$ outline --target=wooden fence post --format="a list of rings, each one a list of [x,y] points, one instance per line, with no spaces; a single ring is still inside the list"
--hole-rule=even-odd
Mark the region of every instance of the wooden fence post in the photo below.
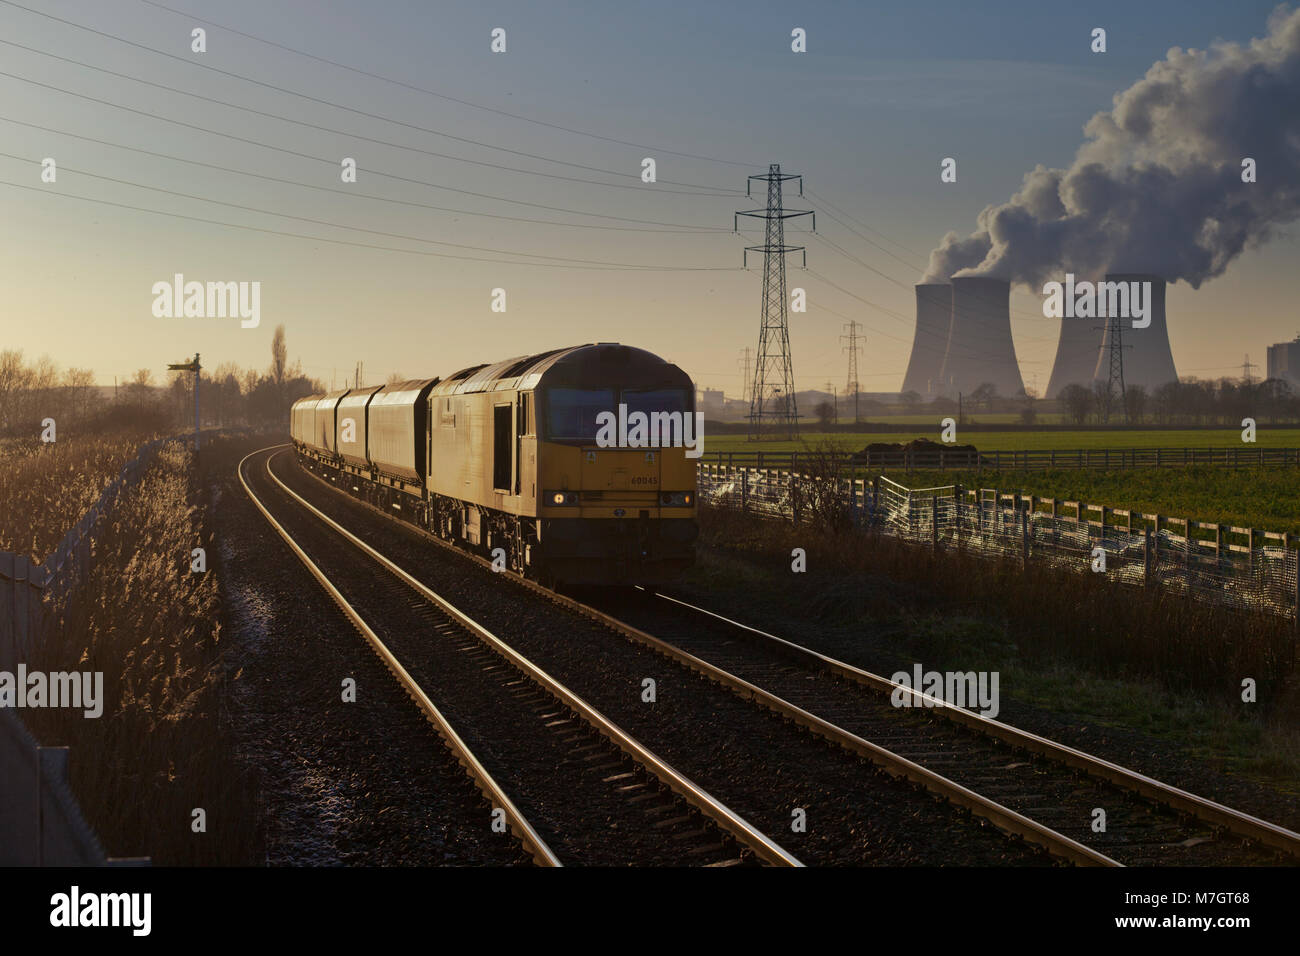
[[[1151,531],[1148,527],[1144,533],[1144,568],[1143,583],[1144,587],[1150,587],[1153,569],[1153,536]]]

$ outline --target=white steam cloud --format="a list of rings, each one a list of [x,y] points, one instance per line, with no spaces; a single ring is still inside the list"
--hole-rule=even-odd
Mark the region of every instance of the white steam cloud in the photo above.
[[[1300,218],[1300,10],[1277,9],[1269,20],[1267,35],[1248,44],[1216,43],[1208,51],[1174,48],[1139,81],[1114,97],[1112,111],[1096,114],[1085,126],[1086,139],[1068,170],[1035,167],[1009,202],[986,207],[978,217],[978,230],[964,239],[951,231],[932,253],[924,281],[944,281],[954,275],[986,275],[1023,283],[1036,290],[1049,278],[1067,271],[1094,276],[1106,271],[1153,273],[1196,286],[1218,275],[1247,247],[1264,243],[1278,226]],[[1249,157],[1257,163],[1257,182],[1242,182],[1242,160]]]

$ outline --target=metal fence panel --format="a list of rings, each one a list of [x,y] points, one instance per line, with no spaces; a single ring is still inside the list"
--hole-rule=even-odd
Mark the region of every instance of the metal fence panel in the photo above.
[[[836,477],[816,478],[787,471],[702,464],[698,471],[700,501],[716,506],[736,508],[762,516],[798,519],[798,502],[823,501],[837,495],[856,523],[902,539],[945,546],[958,543],[962,548],[992,557],[1008,557],[1087,573],[1102,554],[1109,577],[1136,586],[1158,585],[1188,594],[1192,598],[1243,609],[1265,611],[1299,620],[1297,593],[1297,552],[1289,535],[1223,527],[1157,515],[1139,515],[1116,509],[1004,493],[994,489],[964,490],[951,485],[913,490],[881,475],[870,483]],[[1213,539],[1196,538],[1197,530],[1213,529]],[[1074,514],[1060,514],[1061,504],[1074,508]],[[1185,531],[1180,536],[1169,529],[1171,523]],[[1234,534],[1244,543],[1232,544]]]

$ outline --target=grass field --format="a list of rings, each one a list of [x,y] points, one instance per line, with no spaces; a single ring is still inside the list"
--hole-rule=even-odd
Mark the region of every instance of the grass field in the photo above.
[[[1300,478],[1295,469],[1283,467],[1225,468],[1194,466],[1185,468],[1137,469],[1105,471],[1090,470],[947,472],[931,471],[887,472],[889,478],[908,487],[919,488],[961,484],[967,488],[996,488],[1010,493],[1017,492],[1181,518],[1253,528],[1264,531],[1300,533]]]
[[[950,413],[918,412],[917,413],[885,415],[865,412],[860,416],[860,420],[893,425],[912,425],[928,427]],[[972,413],[967,410],[965,417],[967,421],[989,424],[1019,424],[1021,420],[1020,412],[1000,412],[996,413],[980,412]],[[1057,413],[1044,413],[1037,416],[1038,424],[1063,424],[1068,421],[1067,416]],[[846,411],[842,403],[840,409],[840,423],[849,423],[853,418],[851,403]],[[816,418],[801,419],[801,429],[816,430],[819,424]],[[748,419],[742,416],[720,419],[729,424],[744,424]],[[955,409],[951,414],[956,417]]]
[[[957,444],[972,444],[982,451],[1039,450],[1066,450],[1094,448],[1197,448],[1242,446],[1240,429],[1106,431],[1102,430],[1038,431],[988,431],[964,433],[958,428]],[[935,423],[908,433],[850,432],[832,433],[807,431],[796,441],[749,441],[745,435],[706,435],[704,447],[706,456],[721,452],[783,452],[811,450],[830,446],[847,451],[858,451],[873,442],[904,443],[918,437],[939,441],[940,427]],[[1256,444],[1247,447],[1300,447],[1300,428],[1261,426],[1258,431]]]

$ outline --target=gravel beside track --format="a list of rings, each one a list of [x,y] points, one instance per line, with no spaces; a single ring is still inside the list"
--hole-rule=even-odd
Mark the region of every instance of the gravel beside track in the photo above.
[[[872,768],[867,763],[736,697],[682,667],[556,605],[548,599],[439,546],[416,531],[328,488],[284,453],[272,462],[275,473],[299,494],[491,630],[508,635],[517,648],[758,827],[771,834],[806,864],[1051,864],[1049,857]],[[644,678],[656,680],[656,702],[642,701]],[[796,809],[806,812],[806,833],[791,829]]]
[[[239,755],[256,771],[264,855],[250,864],[291,865],[530,865],[511,836],[491,832],[485,800],[374,654],[245,495],[234,470],[243,456],[267,443],[257,439],[220,439],[204,447],[223,592],[222,635],[226,676],[226,723],[236,738]],[[349,676],[357,681],[357,703],[342,703],[342,681]]]
[[[293,500],[266,475],[263,454],[250,459],[246,473],[258,496],[378,636],[439,709],[562,862],[601,865],[649,864],[654,865],[731,864],[748,859],[727,835],[669,791],[630,758],[433,603],[426,600]],[[506,622],[488,628],[513,646],[529,626],[522,621]],[[271,453],[274,462],[288,461],[287,455]]]

